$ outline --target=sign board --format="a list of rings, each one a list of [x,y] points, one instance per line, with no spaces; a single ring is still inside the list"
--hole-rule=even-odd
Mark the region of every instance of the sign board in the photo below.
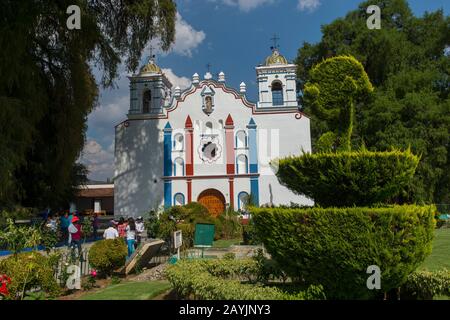
[[[181,247],[182,245],[182,231],[180,230],[174,232],[174,248],[177,249]]]
[[[195,227],[194,246],[212,246],[214,240],[215,228],[214,224],[205,224],[197,223]]]

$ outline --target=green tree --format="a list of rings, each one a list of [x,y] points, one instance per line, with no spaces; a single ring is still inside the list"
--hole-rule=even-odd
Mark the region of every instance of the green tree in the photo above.
[[[81,165],[76,163],[85,142],[86,122],[88,114],[96,107],[99,86],[112,87],[118,75],[118,67],[123,59],[128,71],[136,70],[143,48],[150,39],[159,38],[162,49],[167,50],[174,40],[176,7],[173,0],[132,0],[118,1],[98,0],[25,1],[5,0],[0,2],[0,75],[0,186],[0,207],[18,203],[35,207],[56,206],[67,202],[73,194],[74,187],[84,180],[87,170]],[[65,24],[69,15],[65,12],[69,5],[78,5],[81,9],[81,30],[69,30]],[[92,70],[95,66],[103,73],[98,84]]]
[[[405,0],[377,0],[362,2],[357,9],[323,27],[321,41],[316,44],[304,43],[299,50],[296,62],[298,66],[299,88],[304,97],[302,103],[306,111],[311,117],[313,148],[320,151],[327,148],[333,138],[322,134],[334,131],[335,120],[321,118],[312,112],[314,107],[307,98],[306,85],[311,79],[310,69],[324,59],[339,55],[351,55],[361,62],[375,88],[375,94],[363,104],[355,104],[355,122],[352,133],[352,146],[364,143],[369,150],[388,150],[392,147],[404,149],[410,146],[413,153],[422,157],[414,179],[409,187],[408,198],[403,200],[444,203],[450,201],[450,117],[449,86],[450,61],[449,57],[450,29],[450,19],[441,9],[434,12],[427,12],[421,17],[414,16]],[[367,15],[366,10],[369,5],[379,5],[382,13],[382,28],[378,30],[369,30],[366,26]]]

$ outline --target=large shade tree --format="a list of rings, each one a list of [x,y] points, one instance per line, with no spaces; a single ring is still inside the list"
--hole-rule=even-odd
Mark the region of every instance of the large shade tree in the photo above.
[[[348,13],[344,18],[340,18],[322,27],[323,36],[320,42],[316,44],[304,43],[299,50],[297,60],[300,92],[304,92],[305,85],[310,79],[312,67],[326,58],[339,55],[353,55],[361,62],[371,81],[375,87],[375,91],[370,100],[355,105],[355,125],[352,136],[352,145],[360,145],[363,141],[368,149],[384,151],[394,147],[404,149],[410,146],[413,153],[421,155],[421,160],[414,179],[410,186],[409,199],[403,199],[409,201],[449,203],[450,199],[450,102],[449,98],[450,82],[449,74],[450,70],[450,18],[441,10],[434,12],[427,12],[421,17],[414,16],[405,0],[378,0],[362,2],[357,9]],[[313,146],[317,146],[318,139],[325,133],[333,130],[336,121],[317,117],[311,112],[314,106],[305,98],[302,102],[306,112],[312,117],[312,130]],[[378,4],[381,8],[382,20],[380,30],[369,30],[366,25],[368,5]]]
[[[87,117],[96,105],[99,87],[112,87],[118,75],[118,66],[123,62],[129,71],[137,69],[143,49],[150,39],[159,38],[162,49],[167,50],[174,40],[176,13],[175,3],[171,0],[51,0],[29,1],[3,0],[0,4],[0,182],[0,208],[13,204],[37,207],[57,206],[71,198],[75,187],[86,175],[86,169],[77,162],[85,141],[86,123]],[[81,30],[68,30],[66,23],[69,16],[66,11],[70,5],[78,5],[81,9]],[[93,68],[100,70],[102,77],[97,82],[93,73]]]

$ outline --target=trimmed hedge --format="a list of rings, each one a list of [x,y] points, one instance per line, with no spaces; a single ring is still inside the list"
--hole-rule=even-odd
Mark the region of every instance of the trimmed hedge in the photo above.
[[[111,275],[113,271],[125,265],[127,254],[127,247],[122,237],[116,239],[110,239],[98,241],[93,244],[89,251],[89,262],[92,267],[96,269],[100,274],[105,275]]]
[[[194,260],[192,261],[182,260],[166,269],[166,275],[176,292],[182,297],[200,300],[289,300],[320,299],[324,298],[323,292],[320,286],[312,286],[305,291],[294,294],[288,294],[274,287],[265,287],[249,284],[243,284],[238,280],[234,280],[256,267],[256,262],[247,260]]]
[[[381,208],[313,208],[307,209],[251,208],[251,212],[257,232],[273,259],[277,261],[287,274],[295,279],[302,279],[308,284],[323,284],[327,297],[339,299],[345,298],[372,298],[376,290],[371,291],[366,288],[366,281],[369,276],[366,272],[368,265],[378,265],[382,271],[381,284],[383,292],[400,287],[406,280],[409,274],[413,272],[431,252],[435,224],[434,215],[436,210],[435,206],[420,206],[409,205]]]
[[[316,204],[325,207],[334,206],[338,207],[359,206],[367,206],[379,203],[388,203],[393,201],[397,196],[401,195],[403,190],[411,181],[420,159],[408,150],[403,152],[396,150],[388,152],[374,152],[363,150],[350,152],[305,154],[298,157],[289,157],[280,160],[277,175],[280,182],[296,193],[303,194],[314,200]]]
[[[445,269],[438,271],[433,272],[427,271],[420,271],[412,273],[408,278],[406,282],[401,289],[401,293],[402,299],[406,298],[407,299],[432,300],[433,297],[441,295],[450,296],[450,271]]]

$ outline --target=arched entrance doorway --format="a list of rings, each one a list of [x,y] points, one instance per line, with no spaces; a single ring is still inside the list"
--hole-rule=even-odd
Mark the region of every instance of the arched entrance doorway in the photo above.
[[[214,216],[218,216],[219,215],[225,211],[225,198],[221,192],[215,189],[207,189],[200,193],[198,197],[198,202],[205,206],[208,210],[210,214]]]

